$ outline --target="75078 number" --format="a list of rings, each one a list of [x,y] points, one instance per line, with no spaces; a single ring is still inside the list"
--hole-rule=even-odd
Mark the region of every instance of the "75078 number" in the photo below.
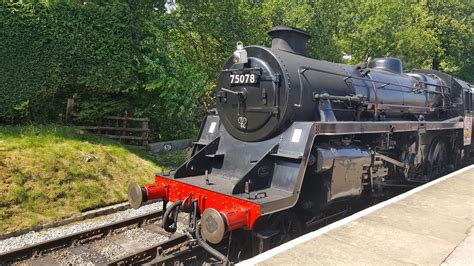
[[[258,82],[258,77],[256,74],[252,74],[250,73],[248,74],[230,74],[230,83],[233,84],[253,84]]]

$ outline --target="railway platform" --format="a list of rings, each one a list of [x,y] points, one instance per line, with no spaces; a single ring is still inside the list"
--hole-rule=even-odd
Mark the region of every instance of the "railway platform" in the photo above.
[[[239,265],[393,265],[403,264],[444,265],[474,265],[474,164],[462,169],[357,213],[313,232],[309,233],[243,262]]]

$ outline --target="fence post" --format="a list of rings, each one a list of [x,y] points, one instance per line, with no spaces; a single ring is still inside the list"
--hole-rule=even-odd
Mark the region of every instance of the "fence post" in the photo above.
[[[67,123],[71,122],[71,118],[73,114],[74,108],[74,99],[70,98],[67,99],[66,113],[66,117],[65,119],[66,123]]]
[[[148,126],[149,120],[147,117],[142,123],[142,128],[147,130],[143,131],[142,135],[143,141],[143,146],[148,147],[148,140],[149,130]]]
[[[128,112],[126,110],[124,113],[123,121],[122,125],[123,129],[121,133],[122,136],[126,136],[127,134],[128,118],[127,120],[128,116]]]
[[[103,124],[102,118],[99,118],[97,123],[98,125],[97,130],[97,134],[100,134],[98,135],[102,134],[102,132],[101,128]]]

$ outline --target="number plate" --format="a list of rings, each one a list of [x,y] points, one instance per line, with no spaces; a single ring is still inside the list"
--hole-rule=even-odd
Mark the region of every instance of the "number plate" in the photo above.
[[[259,82],[260,75],[255,73],[231,73],[229,76],[229,78],[230,84],[234,85],[237,84],[255,84]]]

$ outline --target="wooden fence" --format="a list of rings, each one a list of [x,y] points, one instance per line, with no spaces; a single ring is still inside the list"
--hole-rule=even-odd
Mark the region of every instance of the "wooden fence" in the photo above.
[[[95,134],[103,136],[108,138],[117,139],[122,142],[129,143],[139,143],[143,146],[148,147],[149,129],[149,118],[139,118],[129,117],[125,115],[124,117],[116,116],[104,116],[103,118],[99,119],[96,126],[80,126],[79,128],[83,130],[87,130],[92,132]]]
[[[127,112],[125,111],[123,116],[105,116],[97,120],[97,125],[93,126],[79,126],[80,129],[90,131],[94,134],[103,136],[108,138],[117,139],[122,142],[130,144],[138,144],[147,147],[149,146],[149,118],[141,118],[129,117]],[[74,123],[74,117],[77,116],[74,111],[76,105],[73,99],[68,99],[66,107],[66,123]]]

